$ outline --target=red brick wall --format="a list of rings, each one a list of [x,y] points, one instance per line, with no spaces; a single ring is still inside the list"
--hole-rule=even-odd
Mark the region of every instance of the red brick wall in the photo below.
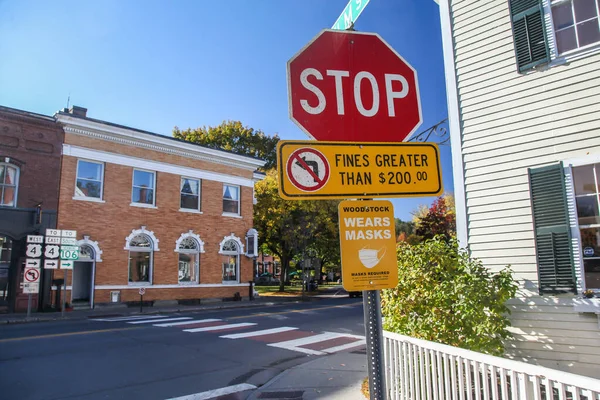
[[[62,144],[64,136],[63,128],[53,121],[43,117],[36,117],[24,112],[0,109],[0,162],[4,162],[6,157],[13,158],[12,162],[20,166],[20,173],[17,206],[21,208],[35,208],[38,203],[43,201],[42,209],[51,210],[57,210],[58,192]]]
[[[133,167],[105,163],[104,176],[104,203],[73,200],[76,177],[77,158],[66,155],[63,159],[58,222],[58,229],[77,229],[77,238],[81,239],[84,235],[97,242],[102,252],[102,261],[96,264],[95,285],[128,285],[128,251],[124,250],[127,235],[143,226],[157,238],[159,251],[154,251],[153,284],[178,284],[178,255],[175,251],[175,243],[182,233],[186,233],[190,230],[199,235],[204,244],[204,252],[200,256],[200,284],[222,284],[221,264],[224,256],[218,254],[220,241],[232,233],[245,245],[245,234],[252,226],[252,187],[241,187],[241,218],[227,217],[222,216],[222,182],[203,180],[201,184],[202,214],[180,212],[180,175],[156,172],[156,209],[130,206]],[[196,161],[191,159],[75,135],[66,134],[66,143],[164,162],[251,178],[253,172],[202,161]],[[145,300],[222,297],[230,297],[236,291],[245,297],[249,288],[245,287],[201,288],[147,289]],[[252,259],[241,254],[241,283],[247,282],[253,278]],[[135,288],[121,291],[122,301],[140,300]],[[109,290],[96,290],[96,302],[108,302]],[[55,271],[55,277],[62,276],[61,271]]]

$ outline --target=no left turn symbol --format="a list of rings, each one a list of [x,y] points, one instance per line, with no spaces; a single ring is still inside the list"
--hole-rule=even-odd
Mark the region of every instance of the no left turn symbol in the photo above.
[[[292,153],[287,162],[286,168],[288,177],[291,183],[298,189],[309,192],[313,192],[322,188],[328,181],[330,173],[330,169],[329,164],[325,156],[318,150],[311,148],[300,148]]]
[[[40,272],[39,269],[35,268],[29,268],[24,270],[24,278],[26,282],[34,283],[38,281],[40,276]]]

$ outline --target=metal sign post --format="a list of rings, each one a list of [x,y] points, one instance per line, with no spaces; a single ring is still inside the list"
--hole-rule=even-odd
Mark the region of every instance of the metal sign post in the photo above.
[[[32,295],[30,292],[28,295],[27,318],[28,319],[29,319],[31,315],[31,307]]]
[[[379,290],[368,290],[363,292],[363,298],[364,320],[366,337],[367,355],[368,370],[369,376],[369,392],[371,400],[385,400],[385,389],[383,355],[382,320],[381,313],[380,295]]]
[[[64,274],[63,293],[62,303],[61,312],[61,317],[64,317],[65,315],[66,292],[68,274],[68,270],[66,269],[64,269]]]
[[[140,299],[140,313],[142,313],[143,309],[143,296],[145,293],[145,288],[141,288],[139,289]]]

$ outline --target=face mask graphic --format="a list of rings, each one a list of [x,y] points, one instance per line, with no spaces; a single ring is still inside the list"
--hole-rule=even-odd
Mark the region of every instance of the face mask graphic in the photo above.
[[[383,247],[378,250],[374,249],[370,249],[364,248],[360,250],[358,255],[361,262],[366,268],[373,268],[378,264],[385,254],[387,248]]]

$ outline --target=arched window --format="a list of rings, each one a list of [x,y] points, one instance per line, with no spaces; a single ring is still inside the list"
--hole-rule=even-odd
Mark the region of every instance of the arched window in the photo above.
[[[200,261],[200,253],[204,253],[204,244],[198,235],[194,234],[191,230],[188,233],[182,234],[180,238],[176,241],[176,247],[175,251],[178,252],[178,282],[181,284],[188,284],[199,283]]]
[[[0,206],[12,207],[16,207],[17,203],[17,194],[19,174],[19,169],[13,165],[5,163],[0,163]]]
[[[153,243],[150,237],[145,234],[141,233],[136,235],[129,240],[129,284],[151,284],[153,260]]]
[[[243,246],[239,238],[232,234],[224,238],[220,245],[220,249],[219,254],[223,254],[222,265],[223,283],[234,283],[239,282],[240,260],[239,255],[243,253]]]

